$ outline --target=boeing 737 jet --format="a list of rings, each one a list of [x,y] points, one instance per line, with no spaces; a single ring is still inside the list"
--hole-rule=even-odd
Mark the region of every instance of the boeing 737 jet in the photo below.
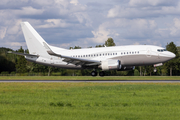
[[[151,65],[158,66],[163,65],[163,63],[168,61],[174,58],[175,54],[166,50],[166,49],[161,47],[150,45],[133,45],[123,46],[103,47],[97,48],[75,49],[71,49],[71,50],[55,47],[48,44],[36,31],[28,22],[22,22],[21,25],[26,42],[29,52],[29,54],[24,53],[10,52],[12,53],[25,56],[25,58],[29,61],[35,62],[36,63],[60,68],[73,69],[92,69],[91,75],[93,76],[97,76],[97,69],[101,69],[101,72],[99,72],[99,76],[103,76],[105,75],[104,71],[111,70],[125,71],[126,70],[132,70],[137,66]]]

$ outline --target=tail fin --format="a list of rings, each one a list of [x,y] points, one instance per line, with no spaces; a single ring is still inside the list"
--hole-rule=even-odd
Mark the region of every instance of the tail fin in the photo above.
[[[46,43],[48,45],[44,40],[31,25],[27,22],[22,22],[21,25],[23,32],[26,42],[27,46],[29,50],[29,53],[33,55],[45,56],[49,56],[45,47],[44,48],[44,43]]]

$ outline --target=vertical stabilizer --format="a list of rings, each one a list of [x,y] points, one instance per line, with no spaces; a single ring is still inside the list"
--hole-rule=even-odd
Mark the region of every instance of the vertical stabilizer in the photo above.
[[[44,40],[31,25],[27,22],[22,22],[21,25],[23,32],[26,42],[27,46],[29,50],[29,53],[35,55],[43,56],[45,57],[49,56],[45,47],[44,48],[44,43],[46,43],[48,45]]]

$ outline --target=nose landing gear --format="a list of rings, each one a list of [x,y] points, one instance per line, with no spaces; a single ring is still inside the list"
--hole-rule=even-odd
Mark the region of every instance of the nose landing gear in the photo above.
[[[154,70],[155,74],[157,71],[157,69],[155,67]]]

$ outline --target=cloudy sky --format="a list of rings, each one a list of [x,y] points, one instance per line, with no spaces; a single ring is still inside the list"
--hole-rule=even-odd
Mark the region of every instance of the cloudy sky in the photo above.
[[[107,37],[112,37],[117,45],[147,44],[160,46],[165,47],[167,43],[172,41],[178,46],[180,46],[180,0],[111,0],[45,0],[1,0],[0,5],[0,47],[7,47],[16,50],[23,46],[23,48],[27,48],[25,42],[22,32],[20,24],[23,21],[28,21],[49,44],[59,47],[67,48],[76,46],[87,47],[103,44],[109,38]]]

